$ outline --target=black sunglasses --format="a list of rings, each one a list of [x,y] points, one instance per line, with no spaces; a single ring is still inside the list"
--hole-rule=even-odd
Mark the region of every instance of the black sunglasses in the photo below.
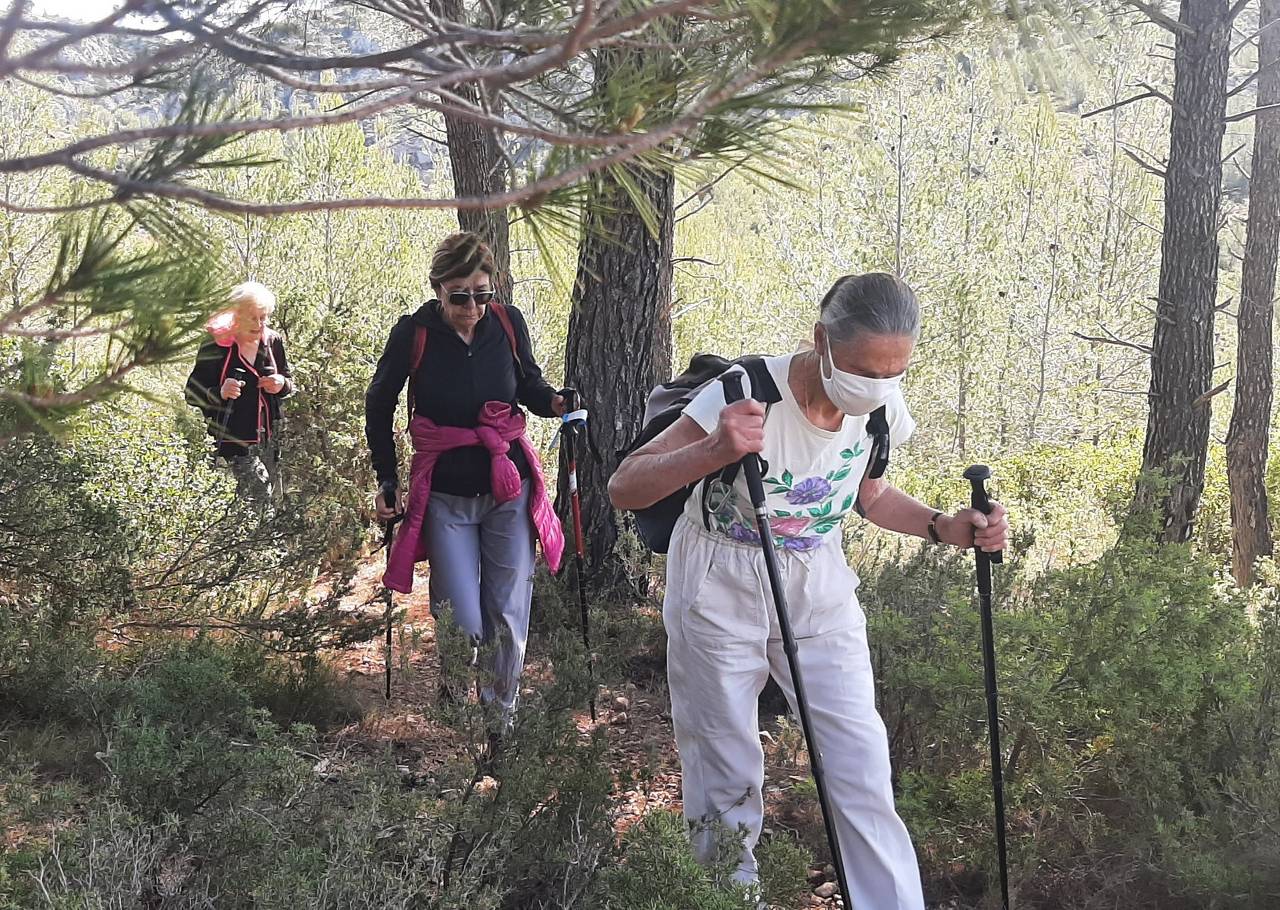
[[[491,290],[485,290],[473,292],[464,290],[454,290],[447,295],[447,302],[453,306],[466,307],[473,298],[478,306],[484,306],[491,302],[497,294]]]

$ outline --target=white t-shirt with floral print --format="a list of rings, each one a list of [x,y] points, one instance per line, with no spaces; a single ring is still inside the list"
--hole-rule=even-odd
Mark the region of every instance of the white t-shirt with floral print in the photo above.
[[[832,432],[815,426],[806,418],[790,390],[788,375],[793,354],[764,359],[783,399],[770,407],[765,425],[765,443],[762,455],[767,465],[763,479],[770,524],[778,548],[790,551],[809,551],[841,535],[833,533],[853,507],[870,457],[871,443],[866,416],[846,416],[840,429]],[[728,491],[712,489],[709,498],[711,530],[741,542],[759,542],[744,475],[740,471],[729,496]],[[725,403],[722,383],[714,380],[683,411],[709,434],[714,431]],[[892,451],[896,451],[911,435],[916,425],[899,390],[885,405]],[[702,491],[698,486],[686,502],[685,515],[698,526],[703,526]],[[744,388],[750,388],[749,378],[743,378]]]

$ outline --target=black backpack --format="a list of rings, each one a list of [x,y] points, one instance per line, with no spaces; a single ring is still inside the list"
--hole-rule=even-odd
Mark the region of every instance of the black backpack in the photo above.
[[[754,355],[731,360],[712,354],[697,354],[691,360],[687,369],[672,380],[654,388],[647,399],[642,430],[628,446],[618,453],[619,461],[655,438],[678,420],[685,408],[704,387],[735,366],[741,366],[750,381],[749,395],[769,407],[781,400],[781,394],[762,356]],[[707,492],[710,482],[718,478],[725,484],[732,484],[740,465],[735,463],[677,490],[650,506],[634,511],[638,533],[648,548],[656,553],[667,554],[675,525],[695,487],[701,487],[703,522],[709,527]],[[872,438],[872,451],[865,477],[875,479],[883,475],[889,463],[890,440],[885,406],[880,406],[868,417],[868,431]],[[854,507],[863,515],[859,501]]]

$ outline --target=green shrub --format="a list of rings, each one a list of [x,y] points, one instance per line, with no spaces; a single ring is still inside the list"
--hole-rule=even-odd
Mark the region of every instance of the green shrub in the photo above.
[[[1034,878],[1040,868],[1075,868],[1103,879],[1092,858],[1103,854],[1158,871],[1156,878],[1178,893],[1260,895],[1260,882],[1273,881],[1280,863],[1248,847],[1280,819],[1269,749],[1276,727],[1259,724],[1267,681],[1276,679],[1276,651],[1264,642],[1273,587],[1263,586],[1250,610],[1214,560],[1185,546],[1157,545],[1144,535],[1118,543],[1093,561],[1027,578],[1016,550],[997,572],[995,623],[1006,783],[1015,878]],[[954,866],[994,870],[989,774],[978,615],[972,592],[972,562],[962,556],[926,549],[864,573],[863,600],[900,795],[899,808],[921,845],[927,873],[941,880],[954,876]]]
[[[715,881],[727,879],[729,868],[708,869],[695,860],[686,837],[683,818],[673,813],[655,812],[642,819],[628,834],[624,841],[622,862],[605,873],[606,900],[601,906],[610,910],[742,910],[745,898],[740,889],[718,885]]]
[[[785,907],[799,906],[801,898],[809,893],[808,871],[813,862],[813,854],[792,836],[776,834],[761,840],[755,851],[765,900],[772,906]]]

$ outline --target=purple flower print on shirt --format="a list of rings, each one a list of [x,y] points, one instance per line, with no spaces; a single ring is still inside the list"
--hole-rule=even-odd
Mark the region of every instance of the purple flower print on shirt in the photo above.
[[[822,477],[810,477],[794,485],[786,495],[786,500],[793,505],[803,505],[820,502],[831,493],[831,483]]]
[[[817,536],[805,536],[801,537],[788,537],[782,539],[782,545],[785,550],[805,552],[817,548],[822,542],[822,538]]]
[[[739,522],[734,522],[728,529],[729,536],[735,540],[744,543],[759,543],[760,539],[759,534],[754,530],[748,528]]]

